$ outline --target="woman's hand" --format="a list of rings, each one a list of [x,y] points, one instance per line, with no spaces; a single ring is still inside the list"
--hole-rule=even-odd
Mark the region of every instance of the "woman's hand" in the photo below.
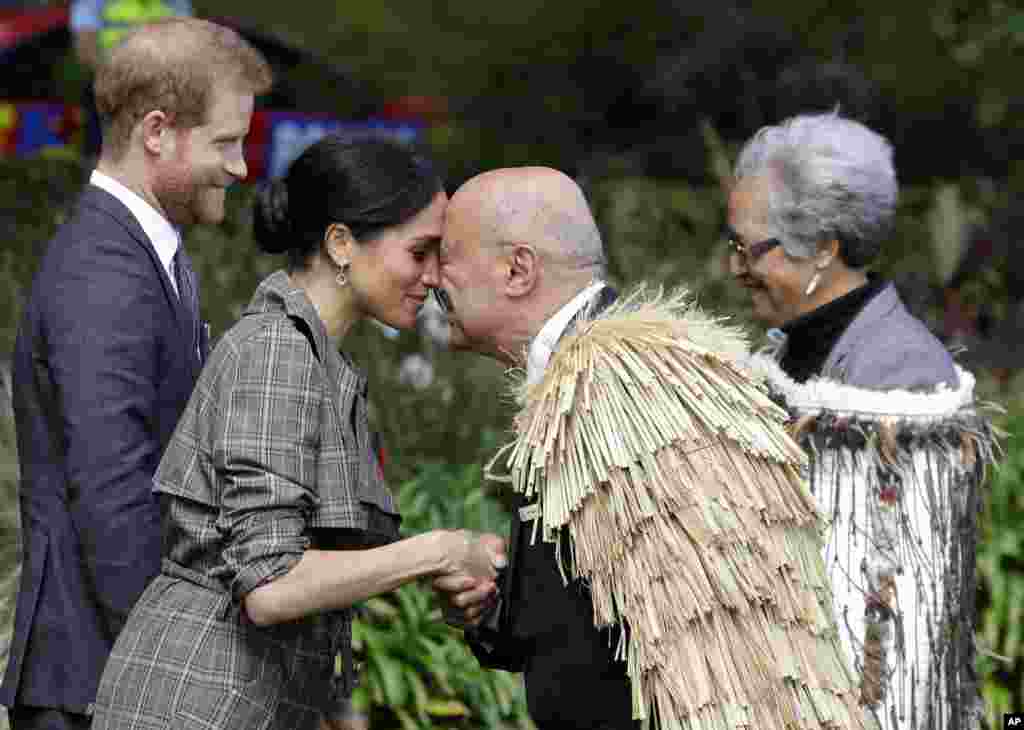
[[[496,572],[507,564],[505,540],[497,535],[458,531],[452,533],[446,568],[437,574],[433,583],[440,596],[446,621],[453,625],[463,627],[477,625],[481,618],[497,597]]]
[[[440,575],[445,576],[464,575],[480,580],[495,580],[498,570],[506,565],[506,548],[504,539],[494,534],[478,533],[466,530],[445,531],[445,557]]]

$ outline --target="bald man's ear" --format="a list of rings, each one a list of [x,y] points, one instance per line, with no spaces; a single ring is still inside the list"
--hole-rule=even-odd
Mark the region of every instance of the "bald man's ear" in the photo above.
[[[505,264],[505,290],[507,295],[514,298],[525,296],[531,293],[536,286],[539,276],[540,258],[536,250],[532,245],[524,243],[516,243],[508,246]]]

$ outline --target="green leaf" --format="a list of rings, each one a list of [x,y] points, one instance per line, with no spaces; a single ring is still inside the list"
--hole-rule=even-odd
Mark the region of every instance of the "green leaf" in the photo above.
[[[403,587],[394,593],[395,598],[398,604],[400,616],[402,621],[411,632],[415,632],[425,618],[425,611],[421,609],[419,603],[416,599],[417,586],[414,584]]]
[[[435,717],[465,717],[471,714],[469,708],[459,700],[451,699],[430,698],[426,703],[425,707],[428,714]]]
[[[426,707],[429,699],[429,694],[426,686],[420,674],[412,667],[406,666],[406,678],[408,685],[412,688],[413,704],[416,713],[423,719],[427,713]]]
[[[393,708],[396,716],[400,721],[402,730],[422,730],[421,724],[403,708]]]
[[[350,701],[353,708],[357,711],[364,713],[368,711],[370,707],[370,700],[369,693],[365,687],[365,686],[360,685],[353,690]]]
[[[373,705],[380,706],[385,706],[384,688],[384,683],[378,662],[373,661],[368,664],[367,673],[367,689]]]
[[[384,655],[371,657],[377,664],[383,688],[384,697],[388,705],[393,708],[401,707],[407,704],[409,696],[409,689],[405,681],[402,665],[391,657]]]
[[[1024,12],[1017,12],[1008,19],[1007,24],[1007,28],[1010,34],[1015,37],[1016,42],[1020,43],[1024,43]]]
[[[381,620],[394,620],[399,614],[399,609],[382,597],[373,597],[364,602],[365,607],[367,611],[373,618]]]

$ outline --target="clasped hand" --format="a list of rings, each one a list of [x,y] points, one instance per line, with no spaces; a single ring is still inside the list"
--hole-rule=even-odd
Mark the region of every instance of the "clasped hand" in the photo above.
[[[446,621],[454,626],[467,627],[475,626],[497,598],[497,571],[507,565],[505,539],[495,535],[459,530],[450,533],[450,546],[446,567],[434,577],[433,586],[438,591]]]

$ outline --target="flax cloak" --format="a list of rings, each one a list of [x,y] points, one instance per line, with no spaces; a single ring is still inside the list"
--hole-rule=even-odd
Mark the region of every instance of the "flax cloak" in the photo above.
[[[627,664],[635,718],[662,730],[778,730],[864,727],[851,671],[840,647],[821,550],[822,522],[801,473],[808,459],[783,428],[787,415],[738,364],[748,351],[741,332],[701,313],[682,290],[669,295],[640,289],[592,318],[586,316],[560,342],[540,383],[518,385],[517,438],[497,455],[490,468],[506,471],[514,489],[540,505],[532,539],[569,542],[571,564],[559,566],[566,581],[579,580],[589,588],[596,627],[621,626],[615,657]]]

